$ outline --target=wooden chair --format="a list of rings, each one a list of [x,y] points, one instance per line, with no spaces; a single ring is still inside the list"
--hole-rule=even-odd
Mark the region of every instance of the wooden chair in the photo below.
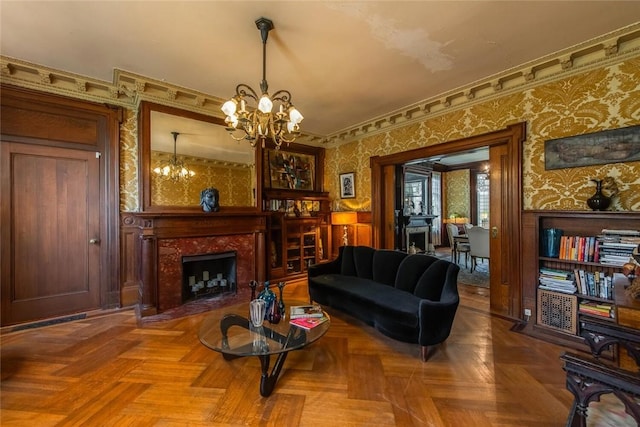
[[[469,253],[471,257],[471,271],[472,273],[477,265],[477,258],[485,259],[489,260],[490,256],[489,237],[489,230],[482,227],[475,226],[468,229],[467,233],[469,240],[470,249]]]
[[[458,228],[455,224],[449,223],[447,226],[447,232],[449,240],[450,245],[452,250],[452,262],[458,264],[459,260],[460,253],[464,253],[465,257],[465,269],[467,266],[468,256],[470,249],[469,244],[456,242],[454,241],[454,237],[458,236],[459,232]]]

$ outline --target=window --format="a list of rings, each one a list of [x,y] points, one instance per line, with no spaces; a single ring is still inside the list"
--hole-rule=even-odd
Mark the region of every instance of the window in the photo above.
[[[432,220],[431,235],[431,241],[436,247],[441,245],[442,203],[441,178],[441,172],[432,172],[431,179],[431,213],[436,217]]]
[[[478,226],[489,227],[490,200],[489,196],[490,192],[490,187],[489,174],[485,172],[476,173],[476,205],[477,211],[476,210]]]

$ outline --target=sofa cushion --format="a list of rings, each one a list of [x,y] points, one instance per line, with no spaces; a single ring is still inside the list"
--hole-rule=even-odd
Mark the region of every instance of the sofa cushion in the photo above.
[[[416,328],[418,324],[418,310],[420,302],[420,298],[408,292],[401,292],[390,286],[368,279],[356,277],[348,277],[336,274],[327,274],[314,277],[312,286],[317,289],[322,287],[323,291],[328,291],[343,302],[348,300],[350,305],[358,304],[364,307],[369,313],[369,317],[374,319],[383,317],[393,319],[394,322]]]
[[[372,279],[377,282],[394,287],[395,284],[398,268],[402,261],[408,256],[406,253],[398,251],[379,249],[373,255]]]
[[[356,270],[357,276],[362,278],[371,279],[373,278],[372,270],[373,260],[373,256],[376,251],[374,248],[365,246],[358,246],[354,248],[354,262]]]
[[[351,246],[343,246],[342,258],[341,271],[340,271],[342,275],[351,276],[357,276],[357,272],[355,264],[354,255],[354,251],[355,247]]]
[[[417,282],[414,292],[415,296],[433,301],[440,301],[444,284],[445,284],[450,264],[448,261],[442,260],[436,260],[426,269]]]
[[[402,262],[398,268],[395,284],[395,288],[408,292],[413,294],[416,286],[419,280],[425,271],[433,263],[438,260],[437,258],[427,255],[416,254],[407,256]]]

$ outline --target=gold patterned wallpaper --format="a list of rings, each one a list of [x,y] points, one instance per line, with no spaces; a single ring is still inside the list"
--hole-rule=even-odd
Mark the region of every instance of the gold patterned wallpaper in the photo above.
[[[193,161],[189,158],[178,155],[179,160],[183,161],[186,167],[196,174],[187,181],[174,182],[170,180],[153,177],[151,181],[151,201],[153,205],[168,206],[197,206],[200,202],[200,193],[204,188],[213,187],[219,190],[219,206],[253,206],[252,185],[253,168],[243,165],[221,164],[213,164],[200,161]],[[167,153],[151,152],[151,170],[158,166],[162,160],[167,158]]]
[[[470,170],[468,169],[449,172],[444,174],[446,200],[446,204],[444,207],[444,212],[448,218],[453,214],[457,215],[457,217],[463,217],[470,218]]]
[[[325,164],[325,188],[335,200],[334,207],[340,210],[371,210],[371,190],[369,158],[375,155],[385,155],[463,138],[502,129],[511,124],[527,121],[527,136],[523,149],[523,209],[589,210],[585,201],[595,192],[595,185],[589,179],[611,176],[616,179],[621,193],[613,201],[610,210],[640,211],[640,162],[613,163],[604,165],[553,170],[546,171],[544,167],[544,140],[589,133],[640,124],[640,58],[636,58],[550,82],[542,83],[518,93],[512,93],[445,112],[436,117],[361,139],[326,151]],[[356,199],[337,200],[339,173],[356,172]]]

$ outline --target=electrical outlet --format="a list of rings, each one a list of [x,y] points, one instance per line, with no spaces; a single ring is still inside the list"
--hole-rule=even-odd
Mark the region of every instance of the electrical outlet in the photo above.
[[[531,316],[531,309],[525,308],[524,311],[524,315],[527,316]]]

